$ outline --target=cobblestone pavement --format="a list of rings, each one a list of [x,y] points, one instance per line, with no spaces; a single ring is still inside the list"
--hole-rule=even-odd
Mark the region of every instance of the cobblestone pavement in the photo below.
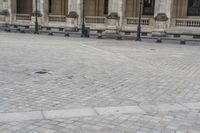
[[[200,133],[200,49],[200,45],[159,44],[130,41],[103,40],[41,36],[24,34],[6,33],[0,33],[0,133],[136,133]]]

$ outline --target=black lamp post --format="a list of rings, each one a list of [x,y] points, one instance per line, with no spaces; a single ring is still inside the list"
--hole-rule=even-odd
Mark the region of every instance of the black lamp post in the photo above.
[[[85,37],[85,8],[84,10],[85,6],[85,0],[83,0],[82,7],[83,8],[82,11],[82,28],[81,37]]]
[[[142,2],[143,4],[142,0],[140,0],[139,13],[139,21],[137,29],[137,34],[136,41],[141,41],[141,24],[142,10]]]
[[[35,34],[39,34],[38,27],[38,4],[37,0],[35,0],[36,7],[35,16]]]

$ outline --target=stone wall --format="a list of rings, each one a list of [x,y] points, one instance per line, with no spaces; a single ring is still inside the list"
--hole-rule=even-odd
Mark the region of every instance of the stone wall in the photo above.
[[[173,32],[176,28],[180,31],[185,28],[190,29],[191,33],[194,32],[200,31],[200,17],[190,18],[186,17],[187,3],[188,0],[155,0],[155,8],[153,16],[142,16],[142,31],[152,33],[156,35],[163,35],[167,32]],[[98,29],[98,27],[107,30],[130,30],[135,31],[137,28],[138,14],[139,8],[139,0],[131,0],[135,2],[132,2],[129,0],[109,0],[109,11],[108,15],[115,13],[120,17],[117,19],[107,19],[107,16],[102,16],[99,20],[103,23],[86,23],[86,25],[94,29]],[[39,24],[43,26],[71,27],[75,26],[80,28],[82,23],[82,19],[83,13],[82,14],[83,6],[83,0],[68,0],[68,13],[72,12],[76,12],[79,18],[62,18],[58,16],[55,20],[59,20],[60,22],[53,21],[54,17],[50,23],[48,3],[48,0],[38,0],[38,11],[43,15],[39,17]],[[0,13],[4,10],[8,11],[9,15],[0,15],[0,21],[5,23],[14,24],[25,24],[34,25],[35,17],[36,16],[32,15],[30,20],[20,21],[16,19],[16,0],[0,0]],[[132,6],[136,9],[131,10],[131,6],[128,7],[130,11],[133,11],[133,13],[127,13],[126,6],[127,8],[127,3],[137,3]],[[32,0],[33,4],[33,14],[35,11],[35,0]],[[187,25],[190,21],[196,25]],[[185,20],[179,20],[180,18]],[[133,6],[136,5],[138,6]],[[95,15],[94,18],[95,20]]]

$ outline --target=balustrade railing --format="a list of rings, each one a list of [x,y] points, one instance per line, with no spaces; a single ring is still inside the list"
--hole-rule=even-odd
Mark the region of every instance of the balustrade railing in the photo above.
[[[106,17],[96,16],[86,16],[85,19],[85,23],[95,23],[104,24],[106,21]]]
[[[127,23],[127,25],[138,25],[139,21],[139,20],[140,19],[131,17],[126,19],[128,20],[126,21]],[[151,24],[150,20],[152,19],[149,18],[142,18],[141,21],[141,25],[145,25],[149,26]]]
[[[200,19],[175,19],[175,26],[180,27],[199,27],[200,29]]]
[[[31,19],[31,15],[29,14],[16,14],[16,20],[26,20],[30,21]]]
[[[62,15],[49,15],[49,22],[66,22],[66,16]]]

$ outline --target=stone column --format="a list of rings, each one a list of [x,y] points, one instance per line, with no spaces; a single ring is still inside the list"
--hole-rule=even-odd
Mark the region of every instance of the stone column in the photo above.
[[[155,18],[155,23],[153,33],[153,35],[164,36],[166,35],[166,29],[169,28],[171,21],[171,16],[173,8],[173,0],[155,0],[155,12],[154,16]]]
[[[113,12],[119,13],[118,14],[120,17],[121,19],[123,12],[123,6],[125,2],[125,0],[109,0],[109,14]]]

